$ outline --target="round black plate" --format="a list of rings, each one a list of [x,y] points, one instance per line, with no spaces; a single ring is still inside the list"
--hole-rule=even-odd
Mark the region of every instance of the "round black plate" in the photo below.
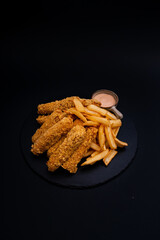
[[[60,168],[54,172],[49,172],[47,169],[46,162],[48,159],[45,153],[39,156],[35,156],[30,152],[31,146],[31,137],[39,126],[36,120],[37,114],[36,116],[36,110],[30,114],[24,123],[21,133],[20,139],[21,145],[21,149],[25,159],[31,168],[35,172],[46,180],[52,183],[63,186],[79,188],[92,187],[106,182],[114,177],[124,170],[129,164],[132,160],[136,152],[137,144],[137,133],[134,124],[130,118],[125,116],[122,121],[122,126],[119,133],[118,137],[119,139],[128,143],[127,147],[122,149],[118,149],[118,153],[115,157],[107,167],[104,164],[102,160],[90,166],[80,167],[79,168],[76,174],[71,174],[67,171],[61,168]]]

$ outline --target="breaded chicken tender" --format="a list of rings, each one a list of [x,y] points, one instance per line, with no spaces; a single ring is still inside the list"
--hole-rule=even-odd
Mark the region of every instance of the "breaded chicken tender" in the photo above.
[[[47,130],[36,140],[32,146],[31,151],[33,154],[37,155],[41,154],[47,150],[60,139],[62,135],[67,133],[73,126],[73,119],[70,117],[65,117],[59,121]]]
[[[74,126],[78,125],[82,125],[83,127],[83,121],[77,118],[77,119],[74,120],[73,125]]]
[[[58,142],[49,148],[47,152],[47,156],[50,157],[53,153],[60,145],[60,143],[61,145],[64,140],[66,136],[67,135],[63,135]],[[83,126],[83,122],[79,119],[77,119],[73,122],[73,126],[79,125]]]
[[[66,135],[63,135],[59,140],[59,141],[50,147],[47,152],[47,156],[50,157],[54,152],[62,143],[66,137]]]
[[[49,114],[58,109],[62,110],[63,111],[74,106],[73,97],[67,97],[67,98],[60,100],[56,100],[56,101],[43,104],[39,104],[38,107],[38,114]]]
[[[36,120],[41,126],[48,118],[49,117],[51,116],[49,115],[39,115],[36,119]]]
[[[64,117],[68,115],[66,113],[62,113],[62,111],[61,110],[57,110],[53,112],[46,120],[41,126],[39,129],[37,129],[35,133],[32,137],[32,141],[33,143],[47,130],[52,126],[59,121]]]
[[[73,97],[68,97],[64,99],[58,101],[58,100],[56,101],[43,104],[39,104],[38,107],[38,114],[49,114],[56,110],[56,109],[60,109],[60,110],[64,111],[75,106],[73,100],[74,98],[78,98],[82,103],[85,106],[89,106],[87,105],[93,104],[99,106],[101,105],[100,102],[95,99],[82,99],[76,96],[71,96]]]
[[[90,127],[89,129],[88,127],[85,138],[82,143],[79,147],[71,156],[62,166],[63,168],[67,170],[71,173],[76,173],[78,169],[77,165],[81,160],[86,152],[87,152],[90,147],[92,141],[93,142],[96,138],[98,129],[93,127]]]
[[[50,157],[47,163],[48,169],[48,170],[53,172],[54,171],[60,167],[73,153],[75,151],[76,151],[79,146],[83,141],[85,137],[86,133],[86,131],[84,127],[80,125],[76,125],[69,131],[64,141]]]
[[[87,106],[92,104],[97,106],[100,107],[101,105],[101,103],[96,99],[85,99],[79,98],[79,99],[83,105],[84,107],[88,107]]]

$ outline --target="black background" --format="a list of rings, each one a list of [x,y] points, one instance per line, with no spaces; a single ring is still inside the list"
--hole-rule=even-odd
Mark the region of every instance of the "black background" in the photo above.
[[[1,7],[1,39],[0,43],[1,53],[1,112],[1,144],[2,148],[1,166],[3,166],[3,235],[5,240],[12,239],[97,239],[151,239],[159,239],[160,190],[159,185],[160,178],[159,141],[159,120],[160,54],[160,11],[157,6],[146,2],[142,7],[139,3],[116,4],[112,1],[103,2],[73,1],[67,1],[54,4],[47,1],[22,1],[4,2]],[[74,95],[90,98],[93,92],[103,88],[113,90],[120,96],[119,109],[133,119],[138,133],[138,151],[131,165],[119,176],[108,183],[95,188],[83,190],[76,190],[58,187],[45,181],[38,176],[28,167],[23,158],[20,150],[19,137],[23,123],[28,115],[37,104]]]

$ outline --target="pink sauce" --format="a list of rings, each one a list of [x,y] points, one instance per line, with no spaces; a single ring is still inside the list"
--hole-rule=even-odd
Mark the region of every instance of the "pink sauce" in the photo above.
[[[105,93],[100,93],[96,95],[95,94],[94,99],[97,99],[100,103],[101,101],[102,106],[101,104],[101,107],[110,107],[116,104],[116,102],[113,96]]]

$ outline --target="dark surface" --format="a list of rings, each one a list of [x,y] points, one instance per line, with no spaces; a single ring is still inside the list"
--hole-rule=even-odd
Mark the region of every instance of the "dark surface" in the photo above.
[[[30,1],[19,4],[15,1],[10,4],[6,1],[2,7],[1,36],[0,44],[1,52],[1,102],[1,148],[2,152],[1,161],[3,168],[3,188],[4,192],[3,213],[3,233],[5,240],[12,239],[113,239],[159,239],[160,191],[159,184],[160,180],[159,139],[160,126],[159,121],[160,117],[159,110],[160,68],[160,29],[159,8],[146,3],[142,8],[134,2],[131,6],[125,4],[113,5],[110,0],[107,7],[101,3],[92,5],[78,2],[75,6],[72,1],[68,1],[64,4],[61,2],[52,8],[48,1],[36,3]],[[127,170],[108,183],[91,189],[80,190],[58,187],[43,180],[30,169],[24,160],[20,150],[19,139],[20,131],[25,120],[33,108],[40,103],[49,101],[53,98],[60,99],[64,96],[78,95],[82,97],[90,97],[95,90],[105,88],[115,91],[119,97],[119,110],[129,115],[135,124],[138,134],[138,150],[134,160]]]
[[[31,153],[30,149],[32,144],[31,137],[36,130],[39,126],[36,121],[37,115],[37,107],[29,115],[26,119],[22,127],[20,134],[20,147],[24,158],[33,171],[43,178],[51,183],[62,186],[72,188],[85,188],[94,187],[105,183],[115,177],[127,168],[132,161],[136,153],[137,147],[137,132],[134,125],[133,121],[128,117],[124,117],[122,121],[122,126],[118,135],[118,138],[128,143],[127,147],[120,149],[118,149],[118,153],[107,167],[104,165],[103,161],[97,163],[92,166],[78,167],[78,170],[76,174],[71,174],[67,171],[61,168],[54,172],[49,172],[47,169],[46,163],[48,160],[46,153],[37,157]],[[85,162],[85,159],[81,160]]]

